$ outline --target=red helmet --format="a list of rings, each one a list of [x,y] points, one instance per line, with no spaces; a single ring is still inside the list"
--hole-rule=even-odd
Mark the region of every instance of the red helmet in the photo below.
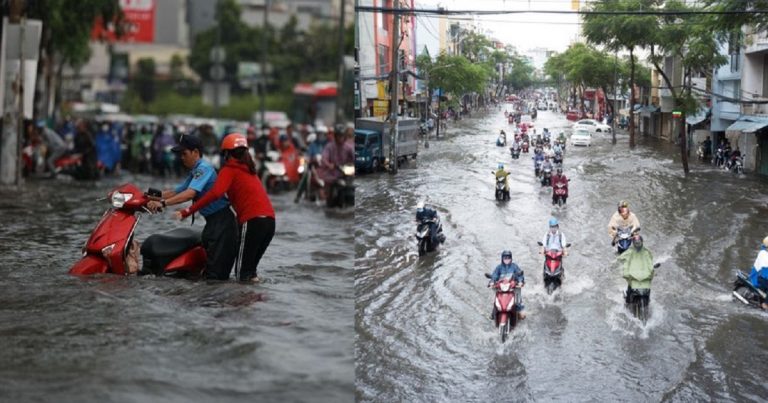
[[[239,133],[232,133],[226,136],[225,136],[222,142],[221,149],[223,151],[232,150],[243,147],[247,148],[248,146],[246,137]]]

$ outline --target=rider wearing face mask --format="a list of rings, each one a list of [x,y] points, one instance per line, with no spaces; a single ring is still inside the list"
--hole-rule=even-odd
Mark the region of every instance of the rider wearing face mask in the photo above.
[[[613,241],[611,242],[615,242],[617,234],[616,228],[627,227],[640,228],[640,223],[636,216],[629,209],[629,202],[623,200],[618,203],[617,212],[614,213],[609,222],[608,227],[609,233]]]

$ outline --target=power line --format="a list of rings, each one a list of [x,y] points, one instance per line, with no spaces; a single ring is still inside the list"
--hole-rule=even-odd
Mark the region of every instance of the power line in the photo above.
[[[678,11],[603,11],[581,10],[576,11],[570,10],[458,10],[436,9],[415,9],[383,7],[360,6],[355,6],[355,12],[369,12],[387,14],[414,15],[418,14],[431,15],[496,15],[519,14],[549,14],[582,15],[633,15],[666,16],[705,15],[745,15],[768,14],[768,10],[734,11],[703,11],[705,10],[691,11],[684,10]]]

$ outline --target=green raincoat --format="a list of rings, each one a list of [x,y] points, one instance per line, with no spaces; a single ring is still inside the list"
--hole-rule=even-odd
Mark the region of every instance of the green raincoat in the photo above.
[[[632,289],[650,289],[652,279],[654,274],[652,253],[644,246],[639,252],[632,246],[618,257],[618,261],[623,264],[622,275]]]

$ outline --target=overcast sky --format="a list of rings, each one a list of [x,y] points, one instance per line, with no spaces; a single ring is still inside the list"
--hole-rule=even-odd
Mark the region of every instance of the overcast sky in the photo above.
[[[579,17],[575,14],[567,14],[559,15],[526,13],[511,15],[496,15],[476,17],[483,28],[492,31],[494,37],[505,43],[513,45],[521,51],[537,47],[543,47],[560,52],[564,51],[577,35],[579,28]],[[438,0],[416,0],[416,8],[437,8],[438,3],[449,10],[554,10],[571,11],[571,0]],[[419,16],[417,23],[422,23],[437,27],[436,18],[429,21]]]

